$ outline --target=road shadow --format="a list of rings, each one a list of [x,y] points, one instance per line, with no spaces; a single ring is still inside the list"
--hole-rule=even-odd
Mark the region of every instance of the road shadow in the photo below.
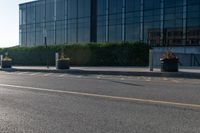
[[[143,87],[143,85],[142,85],[131,83],[119,81],[108,79],[99,79],[97,80],[109,81],[109,82],[121,84],[126,85],[132,86]]]

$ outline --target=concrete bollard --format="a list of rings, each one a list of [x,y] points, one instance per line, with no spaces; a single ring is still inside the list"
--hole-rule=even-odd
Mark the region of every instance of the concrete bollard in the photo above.
[[[0,55],[0,61],[4,60],[3,59],[3,55]]]
[[[0,66],[1,66],[3,59],[3,55],[0,55]]]
[[[151,48],[149,51],[149,67],[150,71],[153,71],[154,70],[153,65],[153,50]]]
[[[57,69],[57,62],[59,59],[59,53],[55,53],[55,66]]]

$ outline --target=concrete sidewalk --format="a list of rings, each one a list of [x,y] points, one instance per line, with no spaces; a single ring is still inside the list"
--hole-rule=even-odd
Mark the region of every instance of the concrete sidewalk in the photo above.
[[[6,71],[10,71],[10,72],[14,71],[29,72],[41,72],[56,73],[60,73],[77,74],[75,75],[82,74],[89,75],[89,74],[108,75],[112,75],[131,76],[141,76],[160,77],[168,77],[187,78],[196,78],[200,79],[200,67],[187,67],[189,68],[183,67],[185,68],[181,67],[179,70],[179,72],[172,73],[166,72],[160,72],[160,68],[154,68],[154,71],[152,72],[151,73],[148,67],[71,67],[70,70],[58,70],[54,67],[50,67],[49,70],[47,67],[35,66],[34,67],[30,66],[15,66],[11,69],[2,69],[0,70]]]

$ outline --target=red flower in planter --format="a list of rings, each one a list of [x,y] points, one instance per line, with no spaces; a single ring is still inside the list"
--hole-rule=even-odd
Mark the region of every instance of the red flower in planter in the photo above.
[[[179,60],[176,55],[172,52],[170,51],[168,51],[164,53],[162,58],[161,61],[161,72],[178,72],[178,66]]]
[[[162,59],[177,59],[177,57],[173,52],[169,51],[168,51],[164,53],[162,57]]]
[[[3,61],[11,61],[13,60],[9,57],[7,56],[3,58]]]

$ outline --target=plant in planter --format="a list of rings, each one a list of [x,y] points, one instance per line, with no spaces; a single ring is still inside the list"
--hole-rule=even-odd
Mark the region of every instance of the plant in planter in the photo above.
[[[1,68],[11,68],[12,66],[12,60],[9,56],[8,58],[8,53],[6,53],[6,55],[1,62]]]
[[[70,69],[70,58],[66,58],[64,57],[64,53],[62,50],[60,59],[57,60],[56,67],[58,69]]]
[[[178,72],[178,68],[179,60],[173,52],[169,51],[168,51],[163,54],[163,58],[159,59],[161,60],[161,72]]]

